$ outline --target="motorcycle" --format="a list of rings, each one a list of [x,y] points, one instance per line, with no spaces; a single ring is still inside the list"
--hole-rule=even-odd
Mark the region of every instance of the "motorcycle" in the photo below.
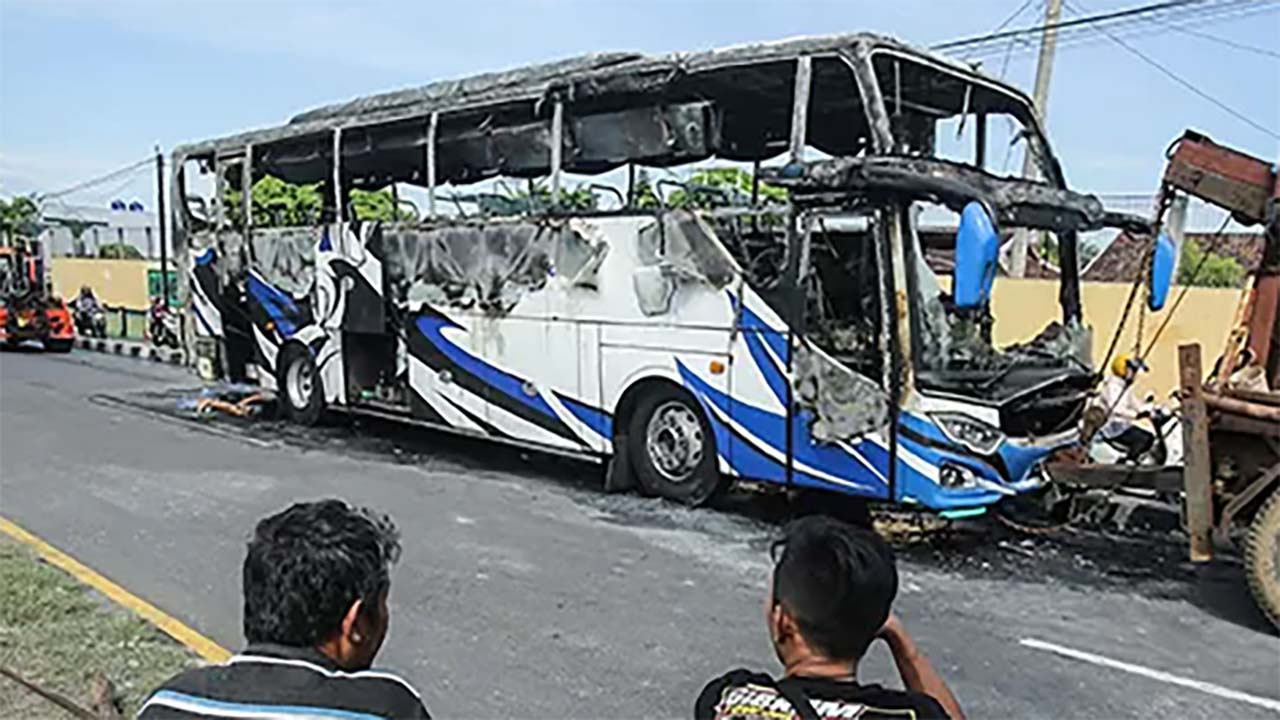
[[[84,337],[107,338],[107,319],[105,311],[99,305],[89,308],[76,308],[74,314],[74,321],[77,333]]]
[[[180,348],[181,344],[179,324],[177,315],[159,303],[152,305],[149,313],[148,336],[152,343],[160,347]]]
[[[1137,458],[1136,465],[1154,467],[1182,465],[1183,459],[1183,435],[1180,418],[1177,411],[1154,403],[1154,397],[1148,396],[1146,409],[1140,414],[1138,419],[1147,421],[1149,427],[1144,428],[1153,434],[1154,440],[1151,446]],[[1127,447],[1110,439],[1103,438],[1100,433],[1095,433],[1088,447],[1088,457],[1091,462],[1101,464],[1124,464],[1129,451]]]

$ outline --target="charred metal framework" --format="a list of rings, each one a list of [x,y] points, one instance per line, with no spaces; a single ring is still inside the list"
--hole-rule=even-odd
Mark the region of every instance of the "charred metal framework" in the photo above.
[[[872,34],[798,39],[658,58],[632,53],[604,53],[361,98],[300,113],[284,125],[183,146],[174,151],[175,242],[193,267],[183,280],[208,336],[225,339],[224,370],[244,364],[245,347],[305,315],[359,339],[343,341],[380,355],[348,360],[348,391],[362,393],[386,380],[378,362],[404,375],[406,349],[385,338],[387,322],[403,331],[411,311],[443,306],[501,318],[554,277],[568,287],[593,288],[612,248],[598,235],[613,219],[635,219],[633,295],[643,316],[662,316],[685,281],[734,297],[733,338],[768,329],[746,298],[758,297],[785,328],[779,345],[757,357],[776,357],[790,380],[773,388],[785,410],[785,482],[818,482],[794,460],[813,444],[847,445],[875,433],[887,438],[889,457],[897,456],[899,415],[912,401],[910,204],[921,197],[951,205],[977,199],[1000,221],[1063,229],[1063,321],[1079,320],[1078,282],[1074,270],[1074,231],[1111,221],[1093,199],[1068,192],[1026,95],[951,61]],[[753,163],[750,198],[719,191],[698,211],[639,207],[635,167],[670,168],[710,159]],[[551,198],[476,217],[446,217],[440,190],[497,178],[548,179]],[[250,188],[266,176],[314,188],[323,198],[323,212],[300,227],[255,227]],[[1048,184],[1016,181],[984,173],[988,118],[1012,117]],[[359,223],[351,210],[352,190],[394,187],[399,182],[426,190],[427,216],[419,221]],[[615,210],[582,212],[564,204],[565,174],[594,175],[629,167],[628,189]],[[937,122],[957,116],[978,122],[976,167],[934,159]],[[187,173],[196,168],[213,173],[214,193],[210,208],[185,195]],[[940,503],[898,486],[899,462],[886,463],[887,498]],[[236,317],[253,291],[278,304],[272,317]],[[289,298],[326,274],[337,284],[297,302]],[[790,192],[785,204],[762,202],[761,181]],[[238,223],[223,204],[230,191],[241,192]],[[249,267],[269,277],[271,288],[254,287]],[[973,490],[954,504],[998,497]],[[307,336],[321,366],[323,339]],[[676,183],[688,194],[706,190]]]

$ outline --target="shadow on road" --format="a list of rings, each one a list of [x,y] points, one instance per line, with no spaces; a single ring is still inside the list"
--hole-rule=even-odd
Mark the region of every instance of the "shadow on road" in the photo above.
[[[1237,562],[1220,559],[1198,568],[1191,600],[1198,608],[1216,617],[1246,629],[1266,635],[1276,635],[1276,630],[1258,607],[1249,590],[1243,567]]]

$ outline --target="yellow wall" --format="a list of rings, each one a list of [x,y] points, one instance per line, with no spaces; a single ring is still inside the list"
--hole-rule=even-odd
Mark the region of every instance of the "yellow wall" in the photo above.
[[[69,301],[76,296],[83,285],[90,286],[99,300],[111,306],[143,310],[149,306],[147,275],[149,269],[159,269],[159,262],[149,260],[122,260],[60,257],[51,259],[51,277],[55,292]]]
[[[1188,292],[1146,360],[1151,372],[1141,374],[1136,384],[1139,400],[1150,390],[1162,401],[1178,384],[1177,348],[1180,344],[1195,341],[1201,344],[1202,364],[1207,372],[1224,347],[1242,290],[1193,287]],[[1000,346],[1033,338],[1050,320],[1062,317],[1057,297],[1058,285],[1056,280],[1002,278],[996,280],[993,291],[994,341]],[[1081,287],[1084,318],[1087,325],[1093,328],[1093,351],[1095,368],[1101,362],[1121,317],[1131,285],[1126,283],[1085,282]],[[1176,286],[1171,289],[1166,307],[1158,313],[1147,313],[1143,335],[1144,350],[1160,325],[1168,318],[1173,304],[1184,288]],[[1137,331],[1139,306],[1145,301],[1141,289],[1116,352],[1132,352]]]

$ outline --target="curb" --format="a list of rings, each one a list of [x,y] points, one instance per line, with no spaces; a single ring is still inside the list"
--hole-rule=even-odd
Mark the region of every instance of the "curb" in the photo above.
[[[165,348],[157,348],[147,343],[115,339],[83,338],[76,338],[76,347],[85,350],[107,354],[112,354],[174,365],[183,365],[185,360],[185,352],[179,349]]]

